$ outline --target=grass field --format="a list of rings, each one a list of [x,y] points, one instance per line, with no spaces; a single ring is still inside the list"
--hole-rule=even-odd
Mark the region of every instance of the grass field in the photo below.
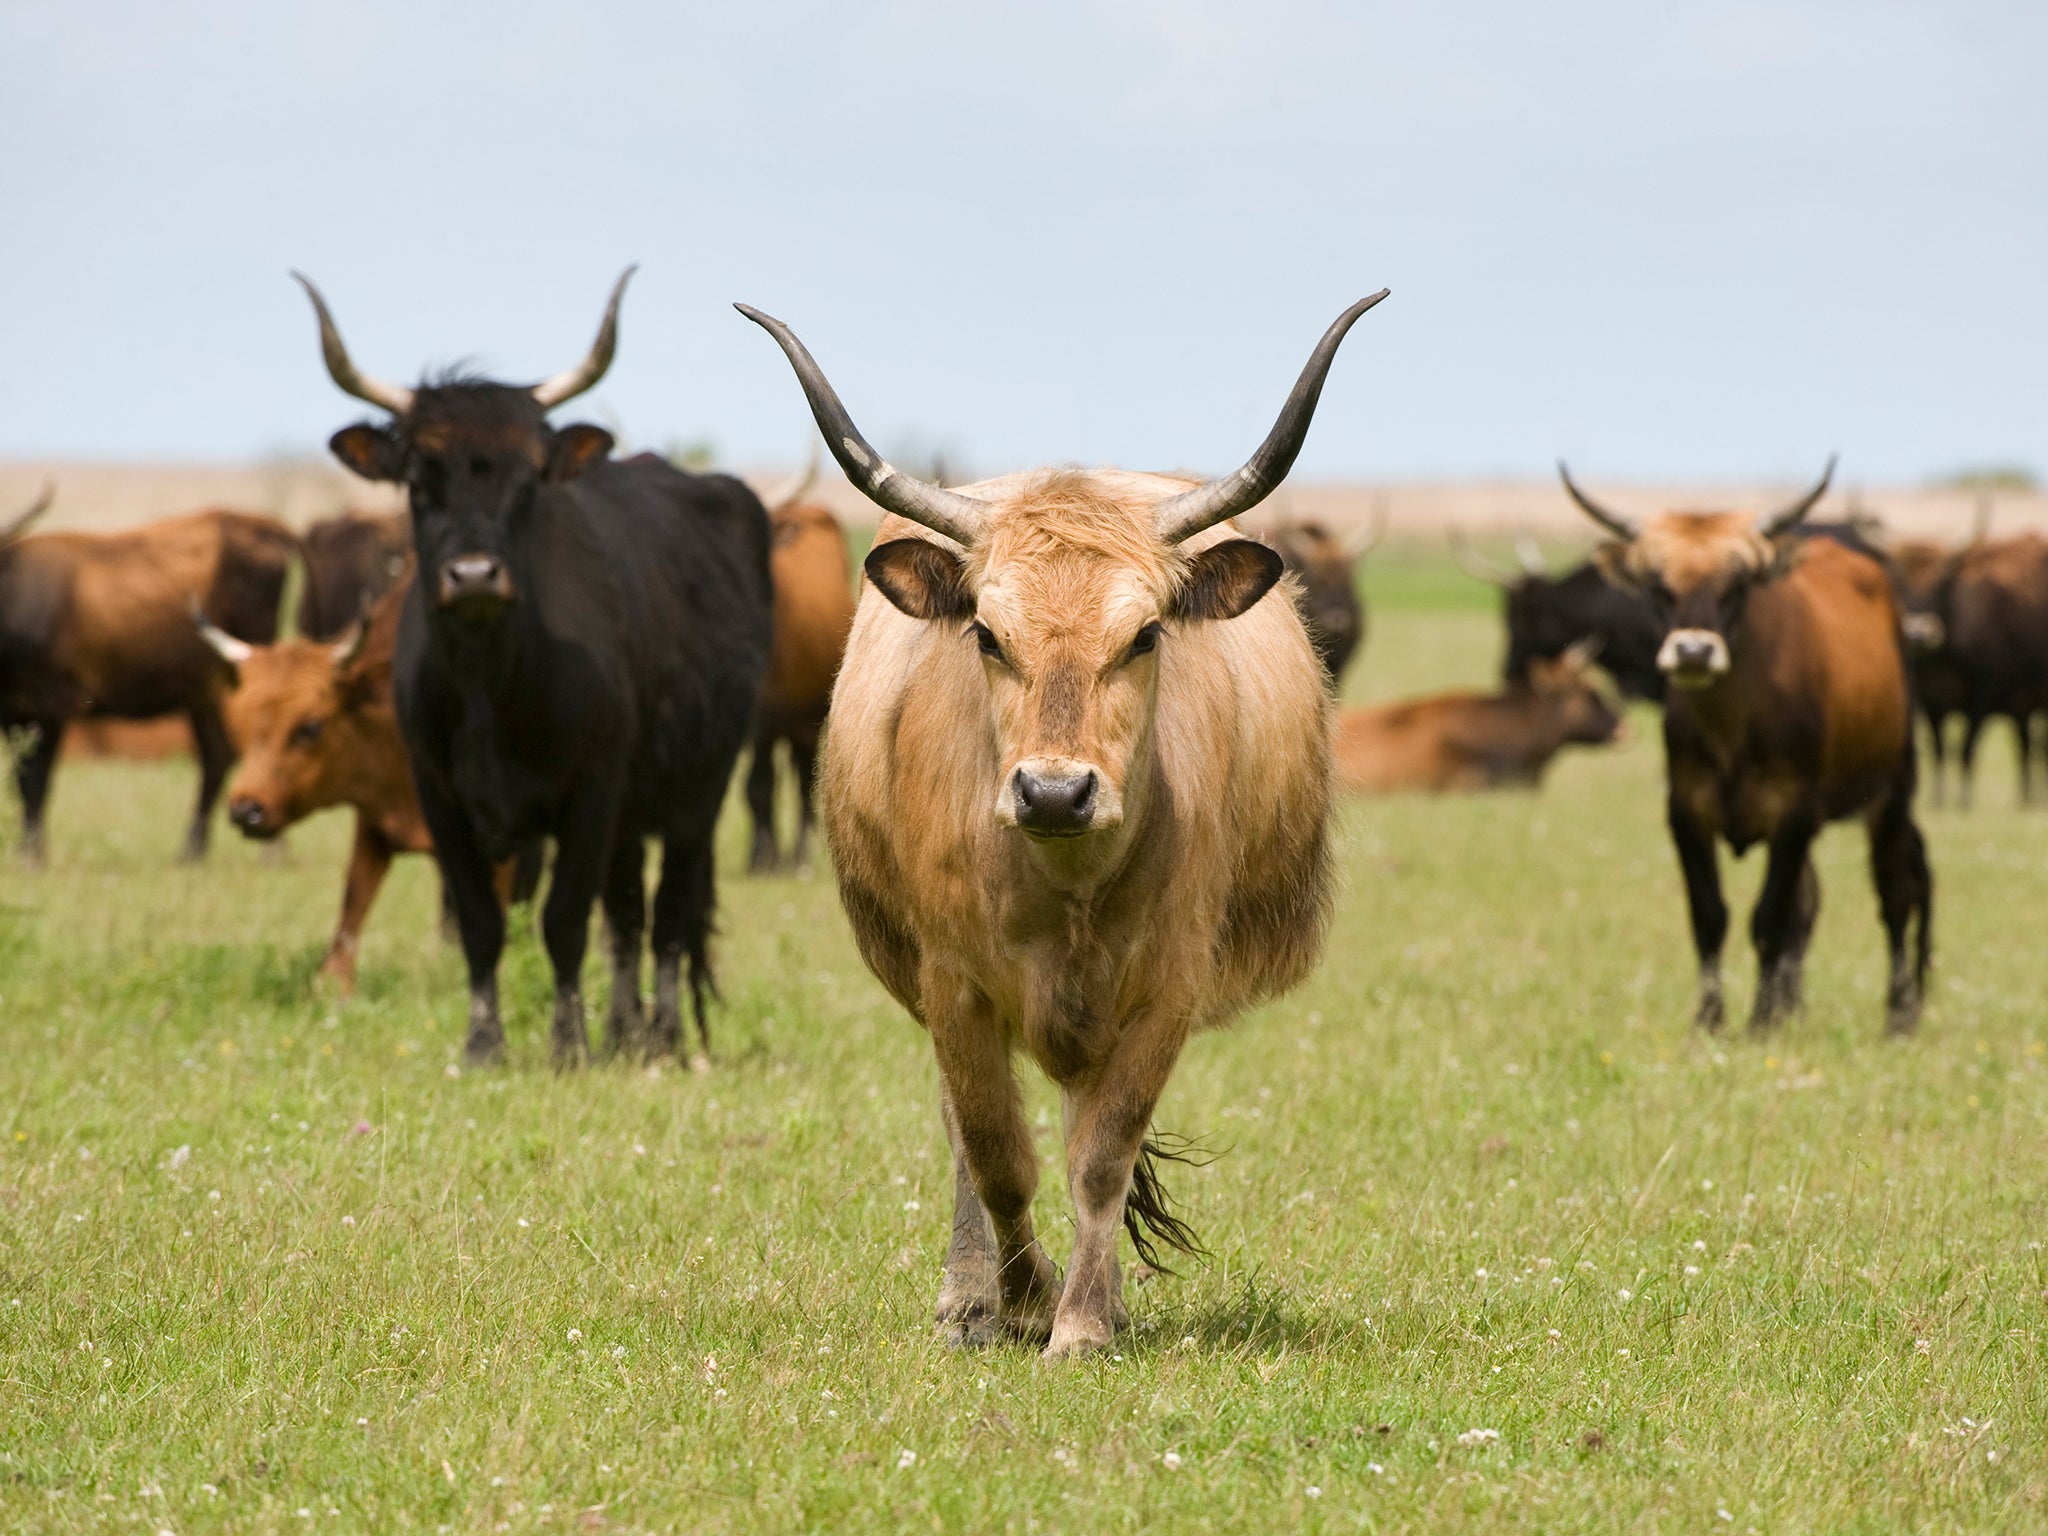
[[[546,961],[528,932],[507,956],[509,1067],[463,1072],[460,960],[437,936],[430,871],[402,864],[366,936],[360,997],[343,1005],[309,990],[338,898],[346,816],[300,828],[282,865],[228,840],[202,870],[171,863],[192,782],[188,767],[68,764],[56,786],[48,871],[0,868],[0,1528],[9,1531],[1264,1531],[2020,1531],[2048,1529],[2048,1020],[2041,1005],[2048,815],[2015,810],[2003,744],[1991,750],[1978,812],[1925,814],[1937,869],[1937,986],[1917,1040],[1883,1041],[1881,940],[1856,830],[1828,834],[1807,1015],[1771,1041],[1689,1034],[1691,964],[1677,876],[1661,826],[1653,717],[1622,750],[1563,760],[1542,796],[1350,804],[1338,824],[1344,889],[1325,967],[1297,993],[1190,1048],[1159,1118],[1225,1151],[1174,1182],[1215,1257],[1132,1292],[1135,1327],[1115,1356],[1049,1369],[1024,1347],[952,1355],[928,1338],[951,1194],[929,1047],[859,964],[827,878],[726,881],[714,1069],[604,1067],[560,1077],[545,1068]],[[1369,574],[1377,611],[1353,691],[1375,696],[1488,677],[1498,648],[1491,598],[1433,559],[1390,551]],[[1069,1231],[1051,1095],[1032,1084],[1048,1167],[1039,1219],[1057,1256]],[[1760,860],[1733,878],[1745,917]]]

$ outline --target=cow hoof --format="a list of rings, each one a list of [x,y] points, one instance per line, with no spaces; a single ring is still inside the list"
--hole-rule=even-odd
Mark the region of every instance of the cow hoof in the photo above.
[[[973,1302],[959,1308],[950,1315],[943,1308],[936,1322],[934,1336],[937,1341],[951,1349],[977,1349],[987,1347],[999,1341],[1005,1332],[996,1310],[983,1302]]]
[[[504,1060],[504,1044],[501,1036],[471,1035],[465,1046],[465,1061],[472,1067],[497,1066]]]
[[[1054,1326],[1050,1340],[1041,1355],[1044,1360],[1051,1361],[1076,1358],[1108,1349],[1113,1341],[1114,1331],[1106,1319],[1063,1319]]]
[[[1695,1015],[1695,1026],[1706,1033],[1717,1033],[1725,1026],[1726,1016],[1724,1003],[1717,994],[1700,998]]]
[[[1916,1034],[1920,1016],[1920,1005],[1917,999],[1909,1002],[1895,1003],[1888,1008],[1886,1026],[1888,1035],[1895,1037],[1909,1037]]]

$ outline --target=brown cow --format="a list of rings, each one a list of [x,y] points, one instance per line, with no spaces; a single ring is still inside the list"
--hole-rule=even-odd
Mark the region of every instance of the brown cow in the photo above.
[[[1594,556],[1609,579],[1647,594],[1664,630],[1658,661],[1668,680],[1665,714],[1669,825],[1685,878],[1700,969],[1698,1022],[1714,1030],[1725,1018],[1719,960],[1729,920],[1717,864],[1716,837],[1725,839],[1739,856],[1758,841],[1768,844],[1769,863],[1751,927],[1761,966],[1751,1029],[1769,1029],[1800,1004],[1803,961],[1821,898],[1810,846],[1826,822],[1857,815],[1865,820],[1890,961],[1886,1022],[1893,1033],[1909,1033],[1917,1022],[1931,947],[1932,880],[1922,838],[1911,816],[1916,763],[1897,600],[1881,563],[1832,539],[1801,539],[1795,529],[1830,483],[1833,461],[1817,486],[1803,498],[1766,519],[1733,512],[1665,513],[1641,525],[1590,500],[1562,470],[1566,490],[1583,510],[1617,537]],[[1917,920],[1917,942],[1909,956],[1909,929]]]
[[[1356,543],[1341,539],[1320,522],[1306,519],[1282,523],[1261,537],[1281,555],[1285,567],[1298,581],[1298,601],[1311,641],[1335,691],[1340,691],[1343,674],[1365,639],[1367,624],[1365,608],[1357,589],[1357,566],[1385,535],[1384,505],[1375,505],[1372,529]]]
[[[802,479],[767,502],[772,524],[771,573],[774,591],[774,631],[769,667],[755,711],[747,794],[754,829],[750,869],[758,874],[780,866],[775,826],[776,746],[785,742],[799,795],[799,825],[791,863],[807,864],[814,813],[814,778],[818,745],[854,612],[847,541],[838,519],[825,506],[801,500],[817,474],[815,457]]]
[[[1106,1347],[1126,1317],[1116,1242],[1121,1221],[1144,1258],[1152,1235],[1187,1250],[1195,1239],[1164,1203],[1148,1128],[1186,1038],[1299,981],[1320,953],[1330,908],[1328,691],[1275,552],[1227,525],[1277,486],[1296,456],[1341,337],[1381,293],[1348,309],[1322,338],[1267,440],[1243,469],[1212,483],[1114,471],[1036,471],[949,491],[899,472],[866,443],[809,353],[784,325],[748,308],[789,355],[825,438],[854,485],[885,511],[836,694],[821,767],[821,808],[847,911],[867,964],[933,1037],[955,1165],[955,1222],[938,1303],[938,1330],[951,1343],[987,1342],[1000,1331],[1047,1341],[1049,1359]],[[1010,1060],[1020,1048],[1061,1088],[1077,1237],[1064,1284],[1035,1237],[1030,1214],[1038,1163]]]
[[[23,853],[34,862],[44,856],[44,807],[65,723],[79,717],[149,718],[175,712],[188,716],[200,759],[201,785],[184,850],[189,860],[205,854],[211,810],[234,758],[216,706],[219,662],[194,631],[189,611],[196,600],[215,624],[243,639],[268,642],[276,633],[281,594],[296,539],[273,519],[228,511],[200,512],[113,534],[59,533],[22,536],[46,502],[0,533],[0,732],[28,728],[33,738],[16,760],[16,781],[24,809]]]
[[[228,818],[247,836],[267,841],[301,819],[328,806],[349,805],[357,812],[355,833],[338,926],[320,970],[345,992],[353,989],[359,934],[396,853],[433,851],[393,708],[391,665],[400,610],[411,580],[409,572],[356,627],[338,641],[295,640],[255,647],[207,624],[200,627],[205,640],[234,671],[235,685],[222,704],[227,731],[242,756],[229,792]]]
[[[194,741],[189,721],[174,715],[134,721],[109,718],[84,718],[71,721],[64,731],[59,760],[108,759],[149,762],[192,756]]]
[[[413,549],[410,516],[405,513],[383,515],[348,513],[312,523],[302,538],[307,575],[297,603],[296,622],[299,635],[314,640],[334,640],[360,622],[371,603],[396,583]]]
[[[1452,693],[1339,713],[1335,731],[1335,773],[1340,788],[1371,793],[1468,791],[1537,785],[1550,761],[1564,745],[1606,745],[1620,738],[1625,723],[1617,708],[1588,675],[1595,644],[1580,643],[1558,658],[1531,658],[1527,682],[1496,694]]]

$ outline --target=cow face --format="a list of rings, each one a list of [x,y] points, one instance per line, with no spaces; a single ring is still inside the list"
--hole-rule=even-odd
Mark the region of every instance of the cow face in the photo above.
[[[1606,580],[1644,596],[1663,636],[1655,659],[1659,670],[1671,685],[1690,690],[1709,688],[1731,670],[1731,646],[1739,632],[1750,590],[1787,570],[1797,545],[1791,536],[1765,537],[1751,515],[1738,513],[1672,513],[1650,519],[1635,537],[1606,545],[1595,552],[1594,561]]]
[[[364,737],[365,711],[373,705],[371,684],[352,665],[361,638],[358,630],[337,643],[294,641],[245,649],[233,660],[234,686],[222,703],[223,722],[240,756],[229,790],[228,819],[248,837],[270,840],[312,812],[344,801],[372,746]]]
[[[902,613],[946,628],[950,643],[972,648],[985,686],[986,721],[996,744],[996,770],[988,791],[994,820],[1041,845],[1084,839],[1105,848],[1118,844],[1151,754],[1151,728],[1161,659],[1188,625],[1229,620],[1246,611],[1280,579],[1281,558],[1264,545],[1233,538],[1190,553],[1160,539],[1147,516],[1096,494],[1082,475],[1054,474],[1008,505],[997,503],[971,553],[964,557],[925,539],[895,540],[875,548],[865,564],[869,579]]]
[[[488,623],[521,597],[522,546],[541,484],[570,480],[610,454],[612,434],[584,423],[554,429],[529,390],[484,383],[462,382],[417,390],[409,412],[386,427],[360,423],[335,435],[330,446],[343,462],[364,477],[402,483],[407,491],[418,561],[436,607],[464,623]]]

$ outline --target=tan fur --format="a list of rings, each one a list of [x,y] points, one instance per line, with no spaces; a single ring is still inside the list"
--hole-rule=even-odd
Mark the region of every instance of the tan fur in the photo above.
[[[762,692],[764,710],[815,726],[823,723],[854,615],[847,542],[840,523],[830,510],[817,504],[801,503],[778,510],[772,517],[771,569],[775,603],[773,648]]]
[[[1320,669],[1284,584],[1234,620],[1169,624],[1155,652],[1123,664],[1132,637],[1167,608],[1185,574],[1187,554],[1234,536],[1226,525],[1173,550],[1154,535],[1149,508],[1186,482],[1109,471],[1032,473],[964,489],[997,509],[966,563],[981,618],[1015,666],[984,660],[963,624],[907,618],[871,585],[863,591],[835,698],[820,787],[823,816],[855,934],[872,968],[932,1035],[946,1085],[948,1124],[1000,1251],[1001,1317],[1015,1331],[1050,1333],[1054,1355],[1104,1344],[1121,1309],[1114,1243],[1140,1142],[1185,1038],[1300,980],[1319,955],[1328,916],[1328,708]],[[1008,1059],[1020,1049],[1067,1092],[1069,1169],[1080,1222],[1072,1271],[1053,1315],[1053,1272],[1032,1238],[1028,1206],[1037,1171]],[[1093,765],[1121,819],[1071,842],[1035,843],[999,817],[1003,786],[1027,757]],[[976,1308],[973,1241],[956,1233],[941,1318],[959,1326]],[[876,541],[918,538],[951,545],[893,516]]]

